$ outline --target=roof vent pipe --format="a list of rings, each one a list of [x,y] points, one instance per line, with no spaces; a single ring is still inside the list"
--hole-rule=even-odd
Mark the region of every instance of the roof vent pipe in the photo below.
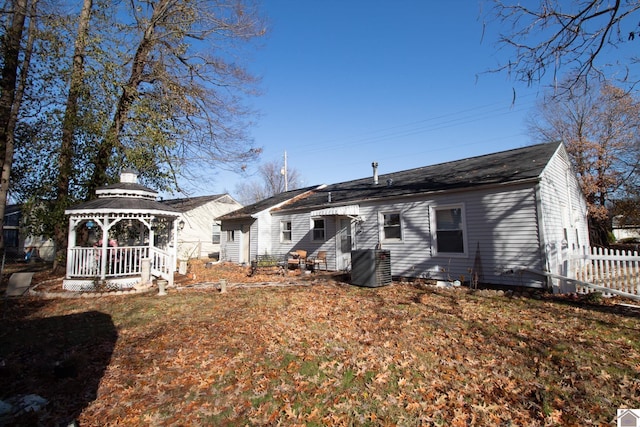
[[[332,196],[331,192],[328,192],[328,203],[331,203],[332,201]]]
[[[378,163],[376,162],[372,162],[373,172],[373,181],[374,185],[377,185],[378,183],[378,172],[377,167],[378,169]]]

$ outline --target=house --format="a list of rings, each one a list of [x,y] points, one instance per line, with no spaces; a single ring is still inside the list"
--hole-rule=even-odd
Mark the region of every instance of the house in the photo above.
[[[230,261],[242,264],[247,264],[259,254],[275,254],[274,249],[280,249],[280,244],[273,245],[272,219],[271,211],[288,202],[308,193],[317,187],[309,187],[280,193],[274,196],[218,217],[221,224],[221,260]]]
[[[637,219],[630,221],[622,215],[619,215],[612,218],[612,231],[616,241],[632,241],[636,242],[640,241],[640,226],[636,224],[638,223]]]
[[[295,249],[305,250],[312,256],[326,250],[329,270],[350,270],[352,250],[381,248],[390,252],[391,274],[395,277],[419,277],[440,280],[547,288],[550,284],[547,273],[563,273],[563,261],[569,253],[579,253],[582,247],[588,247],[587,206],[563,143],[547,143],[397,172],[379,175],[377,162],[372,163],[373,175],[367,178],[287,192],[222,216],[222,243],[224,259],[242,263],[262,253],[283,254]]]
[[[214,195],[167,200],[163,200],[162,203],[171,207],[182,213],[182,217],[179,223],[180,230],[178,242],[177,254],[180,259],[201,258],[206,257],[218,259],[220,251],[220,237],[221,231],[220,222],[216,218],[229,212],[239,209],[243,206],[227,194]]]
[[[55,244],[52,239],[41,236],[35,236],[27,234],[23,226],[23,206],[20,204],[11,204],[6,206],[4,215],[3,232],[4,246],[6,257],[11,260],[23,260],[40,259],[46,261],[53,261],[55,257]]]

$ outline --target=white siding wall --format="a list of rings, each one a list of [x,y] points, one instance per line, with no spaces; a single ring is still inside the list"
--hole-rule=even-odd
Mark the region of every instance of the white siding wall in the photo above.
[[[207,257],[211,253],[220,252],[221,245],[212,243],[212,236],[214,220],[218,217],[241,207],[241,205],[228,197],[221,197],[220,199],[210,202],[184,213],[183,216],[185,223],[184,229],[178,232],[178,246],[177,253],[179,258],[183,259]]]
[[[309,251],[309,247],[311,242],[311,237],[310,218],[307,212],[302,214],[274,215],[271,225],[271,230],[273,237],[272,242],[273,244],[272,249],[274,254],[279,255],[283,255],[293,250],[301,249]],[[291,221],[292,232],[291,233],[291,242],[281,242],[281,221]]]
[[[240,245],[241,241],[240,236],[243,223],[238,221],[225,221],[223,224],[221,238],[221,260],[237,263],[240,263]],[[231,242],[227,240],[228,230],[233,230],[235,235],[235,240]]]
[[[360,214],[366,218],[364,222],[353,222],[353,232],[354,246],[359,249],[375,249],[380,243],[383,250],[391,250],[392,276],[425,277],[443,280],[469,280],[473,271],[479,270],[482,282],[495,284],[535,286],[542,286],[543,282],[538,276],[508,274],[514,267],[524,265],[540,268],[542,264],[537,222],[537,204],[535,188],[531,185],[525,186],[461,192],[429,198],[380,202],[360,206]],[[336,237],[336,227],[339,217],[325,217],[326,240],[322,242],[312,242],[311,218],[308,213],[290,214],[278,214],[273,215],[271,226],[273,254],[281,255],[296,249],[306,249],[311,256],[321,250],[328,250],[328,269],[335,269]],[[465,221],[466,254],[436,254],[431,232],[431,217],[433,207],[459,205],[464,209]],[[402,217],[402,242],[380,242],[382,229],[380,221],[381,214],[400,212]],[[292,242],[280,242],[280,221],[292,221]]]
[[[589,241],[587,215],[587,205],[569,161],[565,150],[561,149],[545,169],[540,187],[543,236],[543,244],[547,259],[545,267],[554,273],[563,273],[561,259],[569,253],[580,253],[580,247],[589,247]]]
[[[267,212],[263,212],[258,217],[251,229],[251,258],[254,259],[256,255],[272,254],[272,243],[273,239],[272,228],[273,217]]]
[[[278,214],[273,216],[271,227],[273,235],[273,254],[278,255],[286,255],[287,253],[298,249],[307,251],[307,256],[312,257],[320,250],[327,250],[327,268],[330,270],[335,270],[336,230],[336,217],[332,216],[324,217],[325,223],[325,241],[313,241],[312,223],[312,219],[308,212],[297,214]],[[291,242],[281,242],[281,221],[292,221],[292,237]]]
[[[510,187],[497,190],[485,190],[481,192],[462,192],[421,200],[361,206],[361,213],[368,219],[362,225],[362,232],[358,237],[357,245],[361,249],[374,249],[378,243],[381,230],[378,219],[380,213],[402,212],[402,242],[380,242],[382,249],[391,250],[392,276],[423,277],[445,280],[469,280],[472,272],[478,270],[483,282],[497,284],[513,284],[515,277],[504,275],[505,271],[515,265],[528,264],[540,265],[540,254],[536,221],[536,202],[534,189],[525,187],[517,188]],[[465,221],[466,254],[438,254],[433,246],[431,227],[432,208],[457,205],[463,206]],[[523,277],[517,276],[518,285],[540,285],[540,283],[523,283]]]

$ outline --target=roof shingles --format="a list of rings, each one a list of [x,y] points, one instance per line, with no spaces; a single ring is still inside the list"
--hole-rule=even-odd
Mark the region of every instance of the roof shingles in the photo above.
[[[263,210],[276,207],[277,210],[297,210],[349,204],[369,200],[455,190],[490,185],[506,184],[535,179],[539,177],[549,161],[559,147],[561,143],[546,143],[475,157],[381,175],[378,180],[378,184],[374,184],[372,177],[323,186],[308,187],[303,189],[286,192],[247,206],[221,217],[221,219],[236,219],[248,217]]]

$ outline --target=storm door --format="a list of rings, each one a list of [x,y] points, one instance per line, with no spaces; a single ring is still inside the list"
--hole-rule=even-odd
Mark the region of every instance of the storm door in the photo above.
[[[351,219],[344,217],[342,218],[337,218],[337,222],[336,249],[336,270],[345,270],[349,268],[351,263],[352,237],[352,232]]]

